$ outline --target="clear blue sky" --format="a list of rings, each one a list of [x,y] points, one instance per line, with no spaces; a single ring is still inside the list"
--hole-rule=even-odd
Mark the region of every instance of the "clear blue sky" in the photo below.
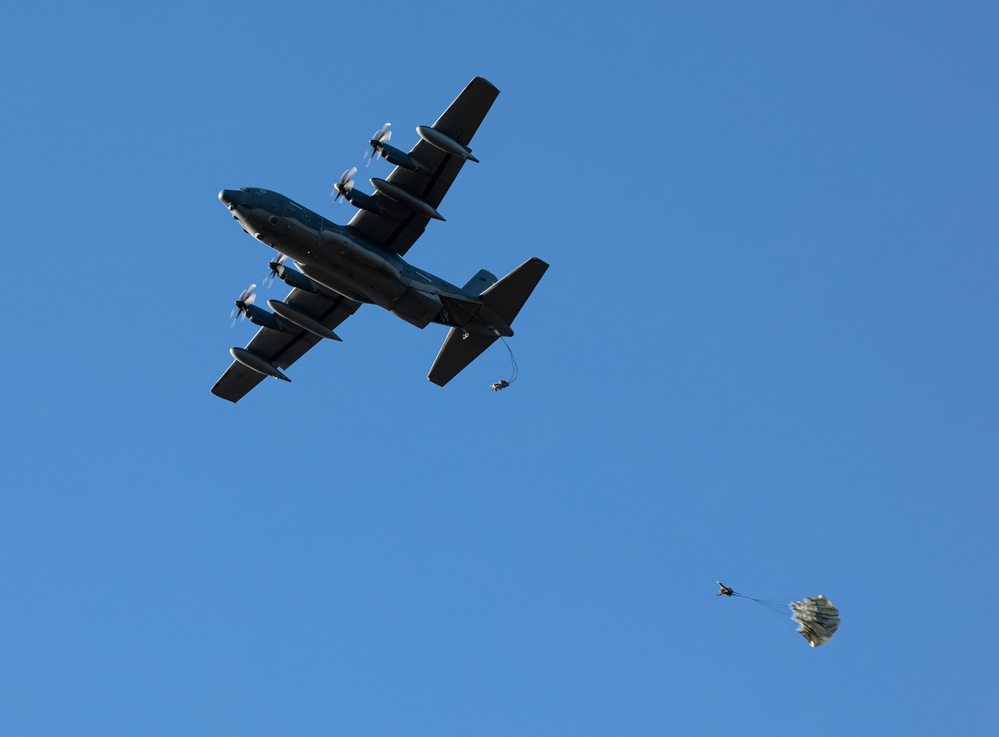
[[[479,736],[740,735],[995,735],[999,729],[995,632],[999,457],[998,161],[999,7],[992,3],[677,3],[293,3],[247,3],[22,3],[6,10],[0,56],[0,151],[6,274],[0,526],[0,734],[13,736],[210,735]],[[489,78],[502,92],[473,142],[480,164],[466,166],[409,260],[459,284],[483,267],[502,275],[533,255],[552,266],[515,325],[520,380],[504,393],[487,389],[510,371],[503,347],[494,347],[443,390],[424,379],[446,332],[433,326],[421,332],[376,308],[365,308],[291,369],[291,385],[269,380],[236,406],[208,392],[253,328],[227,319],[239,290],[263,278],[271,251],[242,233],[216,198],[220,188],[270,187],[344,223],[351,207],[326,208],[339,172],[360,162],[369,134],[391,120],[396,144],[407,149],[475,74]],[[813,651],[788,623],[745,601],[715,598],[715,578],[756,597],[793,599],[823,593],[843,611],[843,626],[831,644]],[[358,177],[385,176],[380,161]]]

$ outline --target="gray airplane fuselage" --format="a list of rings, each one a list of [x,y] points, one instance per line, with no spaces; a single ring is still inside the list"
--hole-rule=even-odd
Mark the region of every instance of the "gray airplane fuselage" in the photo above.
[[[479,296],[411,265],[398,255],[371,243],[349,226],[337,225],[278,193],[261,188],[245,188],[238,190],[222,190],[218,197],[248,234],[294,261],[304,275],[327,289],[357,302],[375,304],[419,328],[434,323],[460,328],[470,333],[511,336],[513,332],[508,322],[487,306]]]

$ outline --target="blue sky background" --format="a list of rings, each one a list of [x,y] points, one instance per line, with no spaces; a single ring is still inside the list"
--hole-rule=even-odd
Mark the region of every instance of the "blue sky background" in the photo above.
[[[0,57],[0,158],[7,268],[0,508],[0,735],[553,735],[994,734],[999,730],[995,636],[999,439],[997,252],[999,9],[994,3],[617,3],[572,7],[550,3],[247,3],[24,3],[6,10]],[[502,90],[472,145],[482,164],[466,166],[409,260],[459,284],[483,267],[502,275],[533,255],[552,266],[515,325],[520,380],[504,393],[487,389],[511,369],[502,346],[490,350],[443,390],[424,379],[446,332],[414,327],[367,306],[291,370],[292,384],[267,381],[236,406],[208,393],[253,326],[228,324],[233,299],[264,276],[271,251],[242,233],[216,198],[220,188],[267,186],[344,223],[351,208],[326,209],[339,172],[360,162],[367,138],[387,120],[405,149],[477,73]],[[788,600],[824,593],[843,611],[843,626],[831,645],[812,651],[789,623],[746,601],[714,598],[716,578],[750,595]],[[361,172],[360,184],[390,170],[382,161]]]

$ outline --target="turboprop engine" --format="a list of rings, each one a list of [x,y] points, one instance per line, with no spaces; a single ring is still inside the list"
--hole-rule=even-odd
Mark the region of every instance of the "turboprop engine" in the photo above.
[[[374,158],[380,156],[395,165],[400,166],[416,173],[428,172],[431,170],[408,154],[397,148],[388,144],[391,137],[390,123],[386,123],[369,141],[370,149],[365,155],[369,165]]]
[[[255,305],[255,285],[251,285],[238,297],[232,316],[234,326],[237,318],[245,318],[256,325],[280,332],[293,332],[297,330],[304,330],[322,338],[338,341],[342,340],[331,330],[324,325],[314,316],[294,305],[277,300],[268,300],[267,304],[274,312],[270,312]],[[289,273],[297,273],[278,262],[270,264],[272,269],[277,274],[279,269],[285,269]],[[312,285],[310,280],[302,274],[297,275]],[[246,365],[254,365],[238,358]]]
[[[343,172],[339,181],[334,187],[333,195],[333,203],[337,202],[342,198],[351,203],[354,207],[372,212],[376,214],[386,214],[380,204],[370,196],[360,191],[354,191],[353,178],[357,171],[356,166]]]
[[[284,265],[284,261],[288,258],[282,253],[278,259],[269,263],[270,273],[265,277],[265,281],[269,286],[273,281],[275,277],[279,278],[291,287],[315,294],[319,294],[320,290],[313,281],[298,271]]]

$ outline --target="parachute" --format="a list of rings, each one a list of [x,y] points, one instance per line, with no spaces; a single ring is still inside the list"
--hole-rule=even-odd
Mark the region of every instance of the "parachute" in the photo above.
[[[785,607],[789,606],[792,612],[791,620],[798,624],[798,631],[813,648],[826,644],[832,639],[840,624],[840,612],[825,596],[820,595],[793,602],[786,605],[776,601],[752,598],[736,591],[717,581],[720,588],[717,596],[724,596],[745,598],[755,602],[779,614],[786,611]]]
[[[840,621],[840,612],[825,596],[820,595],[799,601],[791,602],[790,607],[793,613],[792,620],[798,623],[798,630],[813,648],[820,646],[829,642],[839,627]]]

